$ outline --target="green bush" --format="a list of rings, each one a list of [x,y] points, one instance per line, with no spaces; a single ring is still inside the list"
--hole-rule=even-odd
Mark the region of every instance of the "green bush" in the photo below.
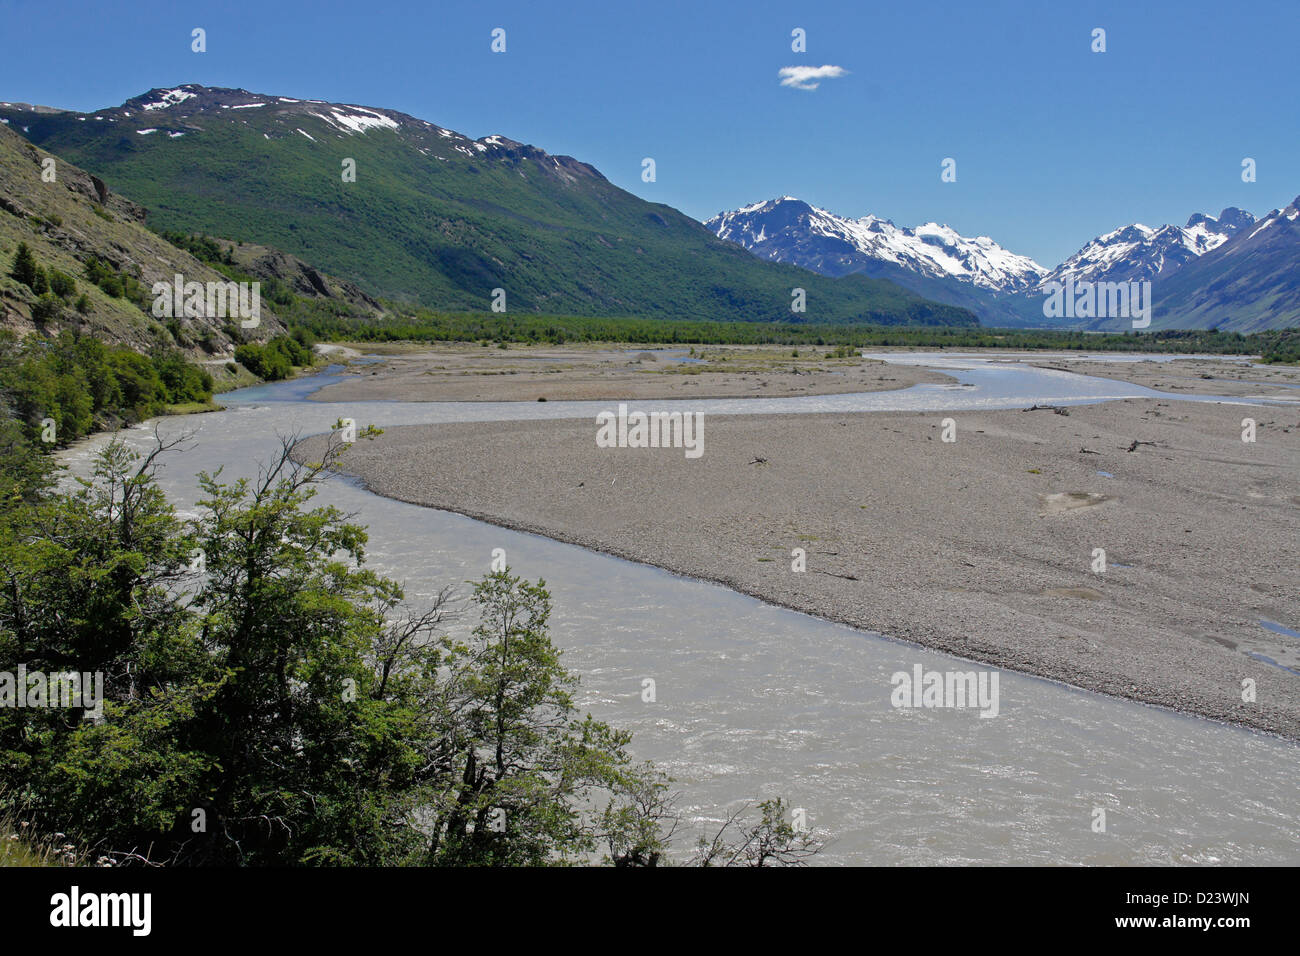
[[[51,268],[47,271],[50,291],[61,298],[71,298],[76,292],[76,283],[72,277],[56,269]]]
[[[113,352],[109,359],[109,365],[120,389],[122,406],[136,418],[144,418],[161,411],[167,403],[167,393],[157,369],[149,357],[127,350]]]
[[[211,396],[213,385],[212,377],[206,370],[188,362],[180,352],[170,351],[154,357],[154,361],[167,394],[168,401],[173,404],[208,401]]]
[[[1261,353],[1261,361],[1268,364],[1300,364],[1300,329],[1286,329],[1269,333],[1270,338],[1268,343]]]
[[[284,377],[289,373],[287,368],[281,373],[279,369],[273,370],[279,374],[274,374],[268,363],[266,346],[256,343],[248,343],[237,346],[234,353],[236,361],[258,377],[268,380],[276,380]]]
[[[125,298],[139,304],[144,304],[144,290],[136,277],[116,271],[112,266],[93,256],[87,263],[85,269],[85,277],[98,286],[107,294],[116,298]]]
[[[33,304],[31,311],[33,322],[43,324],[57,319],[62,311],[62,303],[59,298],[47,292],[39,297],[38,301]]]
[[[295,337],[287,336],[278,336],[263,344],[252,343],[236,346],[235,359],[255,375],[268,381],[275,381],[290,377],[295,366],[310,366],[315,361],[311,348]]]
[[[43,419],[53,419],[57,425],[56,444],[61,446],[91,433],[97,422],[134,421],[163,413],[169,404],[210,401],[213,379],[204,369],[189,363],[174,349],[147,356],[119,346],[108,346],[94,338],[65,330],[54,340],[31,336],[21,342],[11,333],[0,333],[0,408],[10,408],[29,441],[40,442]],[[46,297],[57,306],[58,299]]]

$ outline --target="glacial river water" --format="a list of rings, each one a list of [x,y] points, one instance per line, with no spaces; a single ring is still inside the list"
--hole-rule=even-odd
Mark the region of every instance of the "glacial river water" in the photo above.
[[[1000,675],[1000,713],[989,720],[970,710],[892,708],[890,676],[897,671],[979,669],[965,661],[779,608],[716,586],[534,536],[375,496],[351,481],[334,479],[322,485],[317,501],[338,505],[370,528],[369,564],[404,583],[413,602],[425,600],[445,584],[476,579],[487,570],[493,548],[504,548],[514,572],[546,580],[554,598],[551,635],[582,680],[579,703],[597,716],[634,731],[634,756],[653,760],[677,778],[683,856],[699,833],[744,803],[784,795],[828,843],[816,862],[827,864],[1299,864],[1300,855],[1300,747],[1275,738],[1008,672]],[[159,481],[182,510],[196,499],[195,473],[224,466],[228,477],[249,474],[278,447],[277,434],[325,432],[341,416],[384,427],[415,423],[592,417],[611,402],[485,403],[312,403],[302,399],[331,378],[316,377],[223,394],[226,412],[156,422],[164,435],[193,431],[190,449],[167,460]],[[631,403],[634,408],[701,410],[714,414],[988,409],[1080,403],[1153,395],[1172,400],[1195,400],[1120,382],[958,355],[897,353],[887,359],[939,368],[958,379],[957,385],[920,385],[894,392],[797,398]],[[67,453],[74,470],[82,470],[104,436]],[[151,438],[153,424],[126,432],[127,441],[144,446]],[[642,701],[643,679],[655,680],[655,702]],[[1106,810],[1105,832],[1095,832],[1096,810]]]

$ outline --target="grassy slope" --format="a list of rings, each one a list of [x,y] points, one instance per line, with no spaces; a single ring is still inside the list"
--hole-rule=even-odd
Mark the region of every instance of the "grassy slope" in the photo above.
[[[68,309],[67,321],[81,321],[85,330],[108,342],[121,343],[142,350],[173,341],[161,323],[127,299],[112,297],[83,277],[85,263],[92,255],[109,261],[121,272],[137,273],[146,288],[154,281],[171,279],[176,272],[201,282],[222,280],[218,273],[148,230],[137,218],[143,212],[133,203],[111,194],[106,205],[98,203],[88,174],[56,157],[56,182],[42,181],[42,161],[51,154],[32,145],[6,126],[0,126],[0,314],[5,324],[25,332],[31,330],[30,308],[35,295],[8,276],[18,244],[25,241],[42,267],[59,269],[77,280],[77,292],[88,296],[91,308],[85,317],[77,317]],[[223,322],[184,318],[181,323],[193,338],[209,326],[220,342],[228,341],[219,331]],[[263,308],[261,328],[249,331],[254,338],[277,334],[283,329],[271,308]]]
[[[283,113],[273,104],[250,110],[217,110],[169,119],[162,110],[129,118],[109,110],[102,121],[70,114],[6,114],[28,126],[31,138],[105,177],[113,186],[148,206],[153,226],[241,238],[277,246],[378,295],[453,310],[486,308],[494,288],[506,288],[509,311],[775,321],[791,321],[791,288],[808,290],[806,321],[856,321],[973,324],[972,314],[930,302],[889,282],[854,276],[832,280],[797,268],[760,262],[744,250],[721,242],[700,224],[665,205],[652,204],[619,189],[579,163],[564,168],[533,150],[503,149],[465,156],[450,139],[412,121],[397,131],[378,129],[350,135],[309,114]],[[356,160],[357,182],[341,182],[342,159]],[[159,133],[140,136],[136,128],[164,127]],[[167,137],[167,129],[186,132],[181,138]]]

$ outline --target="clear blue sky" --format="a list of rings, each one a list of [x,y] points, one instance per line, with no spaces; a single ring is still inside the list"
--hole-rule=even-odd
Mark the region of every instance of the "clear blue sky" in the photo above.
[[[899,3],[681,2],[420,2],[197,2],[61,3],[9,0],[0,4],[0,99],[88,110],[114,105],[145,90],[189,82],[397,109],[475,137],[497,133],[592,163],[617,185],[701,219],[743,204],[788,193],[851,217],[872,213],[906,226],[935,219],[968,234],[984,234],[1051,267],[1093,236],[1134,220],[1157,225],[1235,204],[1260,215],[1300,194],[1300,81],[1294,59],[1300,0],[1105,0],[905,0]],[[808,92],[779,85],[781,67],[826,65],[848,71]],[[1242,183],[1239,164],[1247,155],[1258,162],[1258,182]],[[206,28],[208,52],[190,52],[190,30]],[[490,31],[507,30],[507,53],[490,52]],[[1091,30],[1107,30],[1107,53],[1091,53]],[[658,182],[641,182],[641,159],[656,159]],[[944,157],[957,159],[957,182],[939,181]],[[807,30],[807,53],[791,52],[794,27]]]

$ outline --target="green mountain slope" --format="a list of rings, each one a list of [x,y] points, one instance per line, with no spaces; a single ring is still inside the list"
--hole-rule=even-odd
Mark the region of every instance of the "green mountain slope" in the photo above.
[[[144,227],[145,209],[110,190],[101,180],[33,145],[6,126],[0,124],[0,325],[22,334],[38,329],[51,335],[64,328],[77,328],[102,340],[145,351],[158,346],[177,346],[194,351],[201,340],[210,352],[228,352],[237,340],[269,338],[285,331],[272,303],[264,303],[258,328],[232,329],[228,318],[184,317],[173,320],[154,318],[149,290],[156,281],[172,282],[179,272],[187,281],[222,282],[226,277]],[[62,273],[72,283],[65,295],[40,294],[9,274],[20,244],[25,245],[42,271]],[[52,182],[42,177],[47,169],[53,172]]]
[[[487,309],[496,288],[505,289],[508,311],[758,321],[858,322],[975,325],[968,310],[931,302],[888,281],[855,276],[832,280],[792,266],[767,263],[713,236],[703,225],[665,205],[649,203],[612,185],[587,164],[498,137],[476,141],[398,112],[253,94],[245,91],[186,86],[171,90],[155,90],[118,107],[87,114],[0,105],[0,117],[31,140],[113,181],[117,188],[148,206],[153,227],[237,238],[281,248],[378,296],[452,310]],[[807,290],[807,313],[791,314],[791,289]],[[343,182],[344,161],[355,161],[356,182]]]

